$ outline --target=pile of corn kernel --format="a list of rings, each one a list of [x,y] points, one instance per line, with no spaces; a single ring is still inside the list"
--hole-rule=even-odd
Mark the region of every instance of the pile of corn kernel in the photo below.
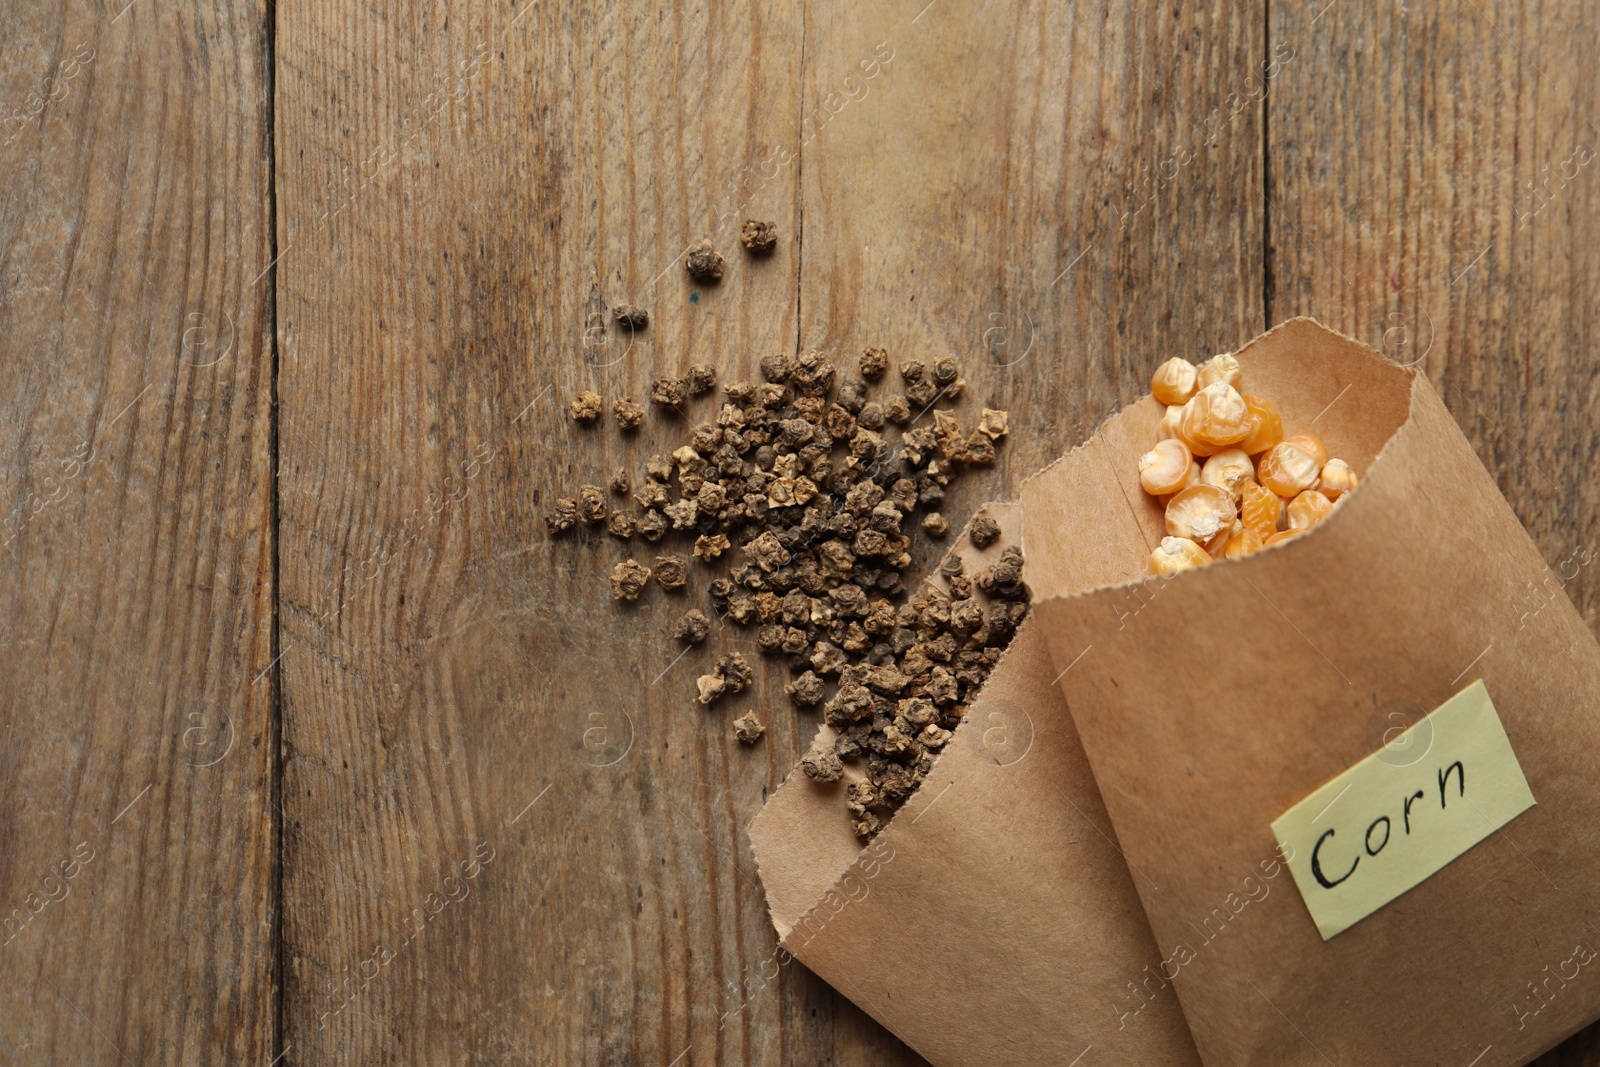
[[[1178,356],[1158,366],[1151,380],[1152,394],[1166,406],[1155,447],[1138,460],[1142,489],[1163,502],[1167,535],[1149,558],[1152,574],[1165,577],[1221,559],[1237,559],[1304,533],[1327,516],[1339,500],[1355,488],[1359,479],[1343,459],[1329,458],[1324,444],[1311,433],[1285,437],[1279,411],[1270,400],[1240,392],[1241,369],[1233,355],[1217,355],[1198,367]]]

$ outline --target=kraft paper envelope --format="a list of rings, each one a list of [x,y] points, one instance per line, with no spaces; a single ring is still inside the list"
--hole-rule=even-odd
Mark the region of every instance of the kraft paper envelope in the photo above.
[[[926,781],[866,850],[853,837],[843,807],[843,782],[825,787],[794,771],[750,825],[750,837],[782,946],[937,1066],[1195,1065],[1199,1062],[1177,1002],[1171,995],[1144,1000],[1132,991],[1159,963],[1157,950],[1067,711],[1055,690],[1038,620],[1027,619]],[[1002,527],[1002,538],[972,561],[981,566],[1015,539],[1021,516],[1015,505],[990,505],[985,509]]]
[[[1310,533],[1238,561],[1225,561],[1166,580],[1146,580],[1147,556],[1164,532],[1160,506],[1139,488],[1136,459],[1155,441],[1161,405],[1148,397],[1107,422],[1090,440],[1023,486],[1028,579],[1059,680],[1160,948],[1162,978],[1171,981],[1207,1065],[1396,1063],[1488,1067],[1522,1064],[1600,1015],[1600,972],[1593,964],[1600,904],[1600,649],[1560,587],[1595,558],[1582,544],[1548,567],[1427,379],[1306,318],[1283,324],[1240,350],[1244,389],[1278,403],[1287,433],[1314,432],[1364,476],[1361,486]],[[1396,879],[1377,898],[1427,875],[1324,940],[1312,911],[1323,891],[1304,846],[1282,856],[1273,825],[1313,793],[1378,753],[1417,778],[1378,777],[1379,785],[1331,795],[1310,844],[1332,829],[1320,859],[1323,878]],[[1464,832],[1432,873],[1402,870],[1408,834],[1428,833],[1482,805],[1482,833]],[[1479,681],[1496,714],[1466,728],[1442,718],[1431,741],[1415,731],[1427,715]],[[1296,873],[1263,891],[1262,863],[1278,857]],[[1500,769],[1483,767],[1478,750],[1499,752]],[[1531,805],[1515,790],[1514,773],[1524,777]]]

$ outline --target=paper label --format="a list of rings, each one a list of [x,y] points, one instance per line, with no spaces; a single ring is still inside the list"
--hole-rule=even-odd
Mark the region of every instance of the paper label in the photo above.
[[[1536,803],[1482,680],[1469,686],[1374,753],[1325,784],[1274,821],[1272,827],[1298,887],[1324,941],[1332,938],[1427,879]]]

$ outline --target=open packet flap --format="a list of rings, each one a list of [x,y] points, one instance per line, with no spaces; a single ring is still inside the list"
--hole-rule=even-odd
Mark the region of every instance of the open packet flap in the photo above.
[[[1540,597],[1553,575],[1426,379],[1385,362],[1369,349],[1306,318],[1282,325],[1238,351],[1245,389],[1278,403],[1287,433],[1314,432],[1364,476],[1362,485],[1314,530],[1282,545],[1165,580],[1147,579],[1147,555],[1162,534],[1161,508],[1138,487],[1137,458],[1155,439],[1161,405],[1147,398],[1106,423],[1089,442],[1024,484],[1023,505],[1030,585],[1059,679],[1161,949],[1163,976],[1173,982],[1207,1064],[1398,1062],[1520,1064],[1600,1015],[1600,978],[1552,975],[1596,936],[1587,919],[1600,909],[1600,793],[1592,783],[1600,749],[1600,649],[1565,596]],[[1326,942],[1291,879],[1262,876],[1278,854],[1272,823],[1317,788],[1381,748],[1397,726],[1409,726],[1478,678],[1489,691],[1537,803],[1424,881]],[[1431,774],[1426,750],[1406,756]],[[1336,826],[1344,811],[1335,800],[1326,817]]]
[[[1061,1067],[1094,1048],[1092,1063],[1199,1064],[1177,1001],[1169,995],[1139,1012],[1117,1002],[1159,962],[1155,946],[1069,716],[1055,689],[1038,622],[1026,620],[924,783],[866,850],[855,840],[844,813],[841,783],[825,787],[794,771],[749,826],[750,838],[782,946],[937,1066],[991,1063]],[[968,558],[972,567],[988,565],[1019,533],[1020,508],[992,503],[983,509],[1002,527],[999,541]]]

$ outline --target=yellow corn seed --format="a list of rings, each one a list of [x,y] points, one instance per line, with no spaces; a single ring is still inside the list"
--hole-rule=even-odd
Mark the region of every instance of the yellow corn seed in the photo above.
[[[1190,467],[1180,488],[1175,492],[1163,495],[1159,498],[1163,508],[1180,492],[1201,484],[1202,468],[1197,461],[1191,460]]]
[[[1246,528],[1241,525],[1241,529],[1230,537],[1224,549],[1224,558],[1231,560],[1239,559],[1254,553],[1264,546],[1265,540],[1252,529]]]
[[[1322,468],[1320,489],[1330,500],[1336,500],[1354,489],[1359,483],[1359,479],[1343,459],[1334,458],[1327,461]]]
[[[1291,499],[1304,491],[1315,487],[1320,477],[1321,464],[1311,455],[1295,444],[1285,440],[1267,451],[1258,463],[1257,477],[1261,484],[1281,497]]]
[[[1213,559],[1223,558],[1228,543],[1243,530],[1242,523],[1236,518],[1231,525],[1206,542],[1202,546]]]
[[[1227,491],[1235,501],[1239,500],[1245,483],[1253,481],[1255,472],[1254,466],[1248,454],[1236,447],[1222,450],[1206,459],[1201,472],[1201,484],[1212,485]]]
[[[1171,536],[1187,538],[1198,543],[1203,543],[1230,529],[1237,515],[1233,498],[1227,491],[1210,485],[1201,484],[1184,490],[1173,497],[1166,506],[1165,521],[1167,532]]]
[[[1158,442],[1152,450],[1144,454],[1138,461],[1141,485],[1146,492],[1155,496],[1178,492],[1183,489],[1194,461],[1186,446],[1178,439],[1166,439]]]
[[[1158,440],[1177,438],[1179,434],[1179,426],[1182,416],[1183,404],[1167,405],[1158,427],[1157,436]]]
[[[1281,416],[1275,405],[1269,400],[1246,393],[1243,397],[1250,415],[1251,427],[1249,435],[1239,444],[1240,449],[1253,456],[1266,451],[1282,441],[1283,431]]]
[[[1185,406],[1179,427],[1179,436],[1196,456],[1210,456],[1242,440],[1249,435],[1251,428],[1249,411],[1241,395],[1231,386],[1220,382],[1199,391]]]
[[[1268,537],[1277,532],[1280,518],[1283,512],[1283,501],[1277,494],[1257,483],[1249,483],[1242,488],[1241,519],[1245,529],[1253,533],[1259,541],[1264,543]]]
[[[1300,536],[1306,532],[1302,529],[1287,529],[1273,534],[1265,540],[1264,547],[1268,547],[1274,545],[1279,544]]]
[[[1305,530],[1323,520],[1332,509],[1333,505],[1327,496],[1317,490],[1308,490],[1299,494],[1287,505],[1288,523],[1290,530]]]
[[[1314,458],[1319,469],[1328,462],[1329,457],[1326,448],[1321,439],[1311,434],[1300,434],[1284,438],[1285,442],[1293,444]]]
[[[1151,379],[1151,393],[1165,405],[1182,405],[1196,393],[1198,371],[1194,365],[1181,357],[1172,357],[1157,368]]]
[[[1242,374],[1238,360],[1231,354],[1218,354],[1198,368],[1198,389],[1204,389],[1216,383],[1221,382],[1237,388],[1240,382]]]
[[[1208,565],[1212,562],[1211,556],[1194,541],[1184,538],[1167,536],[1150,556],[1150,569],[1153,575],[1169,577],[1187,570]]]

